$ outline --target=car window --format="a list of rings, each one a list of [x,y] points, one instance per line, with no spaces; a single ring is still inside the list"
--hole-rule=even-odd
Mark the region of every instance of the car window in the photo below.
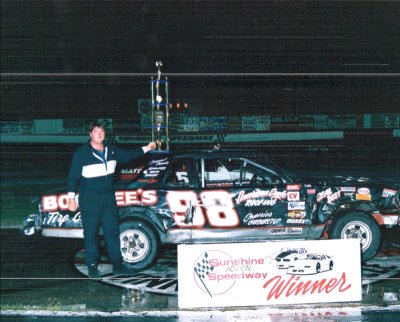
[[[218,186],[257,186],[275,183],[281,183],[282,181],[273,171],[269,171],[264,168],[258,166],[254,163],[252,163],[247,160],[239,158],[209,158],[204,160],[204,174],[205,184],[207,187]],[[201,171],[198,171],[199,179],[201,179]],[[198,169],[201,169],[201,164],[198,163]]]
[[[165,179],[166,184],[174,186],[191,186],[193,183],[193,179],[191,175],[192,171],[190,171],[192,163],[193,163],[192,159],[188,158],[178,158],[173,160],[170,165],[167,171]]]

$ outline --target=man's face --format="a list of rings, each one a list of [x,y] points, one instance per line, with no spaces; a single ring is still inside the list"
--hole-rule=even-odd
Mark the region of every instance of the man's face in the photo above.
[[[105,132],[102,128],[96,127],[90,132],[90,136],[91,142],[92,142],[96,144],[102,144],[105,138]]]

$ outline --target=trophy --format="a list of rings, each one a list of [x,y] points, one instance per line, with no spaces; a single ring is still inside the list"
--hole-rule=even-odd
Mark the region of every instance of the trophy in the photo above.
[[[169,114],[168,107],[169,103],[168,94],[168,81],[166,76],[163,80],[161,76],[161,72],[162,62],[157,60],[156,64],[157,70],[157,78],[151,77],[151,96],[152,94],[151,117],[152,141],[156,143],[158,150],[161,150],[163,142],[165,143],[166,150],[169,150]]]

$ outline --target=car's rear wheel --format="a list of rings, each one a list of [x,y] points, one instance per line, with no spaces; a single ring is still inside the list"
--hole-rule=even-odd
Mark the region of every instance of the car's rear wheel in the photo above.
[[[337,220],[333,226],[330,235],[332,239],[347,239],[356,238],[360,240],[362,252],[362,260],[365,261],[375,256],[378,251],[380,245],[381,235],[379,227],[375,220],[367,215],[359,213],[351,213],[345,215]]]
[[[154,232],[146,223],[138,221],[125,222],[120,225],[120,235],[121,251],[123,260],[137,270],[143,270],[153,265],[156,259],[159,247],[159,243]]]

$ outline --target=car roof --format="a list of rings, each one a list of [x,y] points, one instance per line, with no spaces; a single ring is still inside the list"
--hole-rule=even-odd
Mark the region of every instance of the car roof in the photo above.
[[[158,155],[163,156],[163,155],[167,156],[169,155],[177,157],[193,157],[198,158],[221,157],[238,157],[243,158],[260,156],[259,152],[253,150],[233,149],[217,149],[204,150],[195,149],[197,150],[181,151],[159,150],[151,151],[151,155],[155,156]]]

